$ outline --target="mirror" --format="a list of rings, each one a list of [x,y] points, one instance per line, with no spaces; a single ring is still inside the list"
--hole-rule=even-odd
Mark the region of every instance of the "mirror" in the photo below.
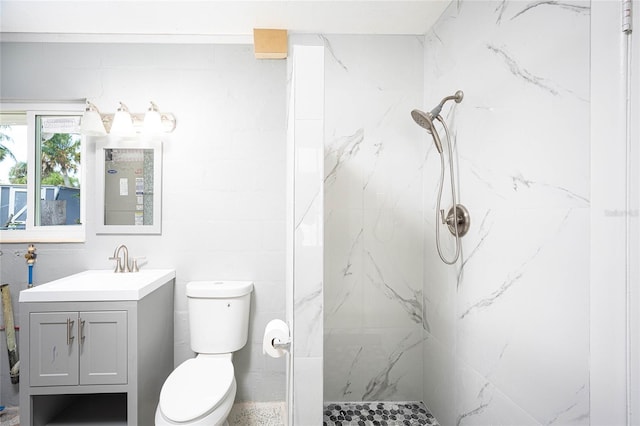
[[[162,142],[122,141],[116,142],[108,141],[96,143],[96,161],[98,172],[98,203],[97,234],[161,234],[161,194]]]

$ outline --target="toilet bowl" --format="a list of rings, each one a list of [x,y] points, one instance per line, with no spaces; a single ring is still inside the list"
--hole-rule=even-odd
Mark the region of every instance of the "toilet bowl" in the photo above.
[[[226,424],[226,419],[233,405],[237,388],[230,354],[225,354],[229,356],[209,355],[199,355],[195,358],[185,361],[172,372],[165,382],[160,395],[160,400],[156,412],[155,425],[182,425],[217,426]]]

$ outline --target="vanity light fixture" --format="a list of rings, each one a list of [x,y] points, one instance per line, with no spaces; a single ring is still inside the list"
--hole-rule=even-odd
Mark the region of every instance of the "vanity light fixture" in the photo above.
[[[150,102],[150,106],[146,113],[131,113],[125,104],[122,101],[115,114],[101,114],[98,109],[94,104],[87,102],[87,106],[81,120],[81,134],[88,136],[103,136],[107,134],[122,136],[133,136],[137,133],[154,135],[172,132],[176,126],[176,120],[173,114],[160,111],[158,107],[154,102]]]
[[[81,133],[85,135],[92,136],[103,136],[107,134],[107,132],[98,109],[93,103],[87,102],[87,106],[81,120]]]

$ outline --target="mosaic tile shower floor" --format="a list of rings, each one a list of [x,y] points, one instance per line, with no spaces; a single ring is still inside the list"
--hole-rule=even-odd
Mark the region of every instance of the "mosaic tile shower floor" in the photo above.
[[[323,426],[390,426],[405,425],[409,426],[420,425],[428,425],[439,426],[439,424],[422,402],[338,402],[325,404],[323,412]]]

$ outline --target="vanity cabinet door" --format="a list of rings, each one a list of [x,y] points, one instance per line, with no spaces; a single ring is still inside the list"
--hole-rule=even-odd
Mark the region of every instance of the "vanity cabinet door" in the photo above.
[[[87,385],[104,384],[127,384],[127,311],[91,311],[89,312],[42,312],[30,314],[29,335],[30,346],[29,350],[30,386]]]
[[[93,311],[91,312],[80,312],[79,324],[80,372],[80,385],[99,384],[127,384],[127,311]]]
[[[31,313],[29,327],[29,357],[30,373],[30,386],[73,385],[78,383],[79,373],[79,367],[77,335],[78,312],[48,312],[46,313]]]

